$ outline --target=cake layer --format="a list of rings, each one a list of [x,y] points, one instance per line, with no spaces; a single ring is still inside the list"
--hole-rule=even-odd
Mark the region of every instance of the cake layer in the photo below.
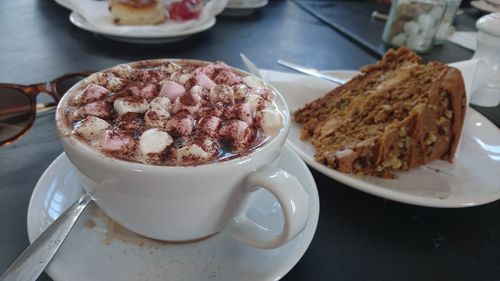
[[[406,170],[439,158],[452,161],[460,136],[465,110],[465,93],[463,80],[459,70],[437,62],[432,62],[426,65],[419,64],[420,58],[410,50],[403,48],[396,51],[390,49],[379,63],[361,68],[362,73],[346,84],[336,88],[325,96],[305,106],[294,114],[295,120],[303,125],[302,132],[303,139],[312,138],[312,143],[317,150],[315,157],[319,161],[342,172],[375,175],[386,177],[393,177],[393,171]]]

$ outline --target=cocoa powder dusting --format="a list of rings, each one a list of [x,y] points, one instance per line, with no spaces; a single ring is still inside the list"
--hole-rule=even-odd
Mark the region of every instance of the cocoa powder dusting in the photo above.
[[[77,106],[70,103],[66,114],[68,122],[73,128],[77,128],[79,122],[90,115],[100,117],[110,125],[106,132],[86,133],[87,137],[102,133],[102,138],[96,137],[92,142],[80,134],[78,138],[108,155],[125,160],[157,165],[196,165],[235,158],[249,153],[266,142],[267,137],[260,137],[262,129],[257,125],[254,112],[249,110],[249,104],[245,104],[245,93],[251,89],[242,82],[243,75],[232,70],[222,62],[218,62],[206,65],[201,63],[141,62],[127,66],[121,66],[98,74],[94,77],[90,77],[89,82],[106,88],[109,92],[85,111],[82,104]],[[139,145],[143,133],[151,128],[167,132],[174,142],[158,152],[144,154]],[[234,94],[232,89],[224,94],[225,100],[210,101],[210,92],[203,83],[198,81],[196,75],[204,73],[209,80],[205,82],[221,86],[233,85],[242,93]],[[140,113],[132,112],[159,96],[160,92],[170,101],[160,105],[161,111],[153,110],[152,104],[146,112]],[[164,89],[164,81],[174,81],[185,89],[184,93],[179,93],[179,86]],[[273,103],[261,98],[256,110],[273,107]],[[127,112],[120,116],[113,106],[117,98],[123,100],[121,111]],[[241,122],[221,133],[222,125],[233,120]],[[180,75],[191,75],[185,82],[178,82]],[[178,151],[184,147],[181,155]],[[175,103],[177,96],[180,102]],[[147,124],[144,118],[147,113]],[[190,91],[194,86],[199,87]],[[162,115],[163,110],[168,111]]]
[[[142,132],[144,129],[144,120],[142,114],[132,112],[128,112],[124,114],[115,119],[114,124],[113,123],[115,129],[118,129],[128,131],[137,131]]]
[[[193,106],[197,104],[197,101],[192,94],[188,93],[187,93],[180,97],[180,102],[185,105],[192,106]]]

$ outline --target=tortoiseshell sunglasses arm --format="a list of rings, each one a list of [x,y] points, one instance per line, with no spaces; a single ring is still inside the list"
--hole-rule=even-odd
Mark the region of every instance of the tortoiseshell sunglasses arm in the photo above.
[[[57,93],[57,84],[61,81],[70,77],[75,76],[83,76],[85,77],[91,75],[93,72],[84,71],[86,72],[78,72],[66,74],[48,82],[34,84],[28,85],[24,85],[8,83],[0,83],[0,87],[13,88],[21,91],[30,96],[30,99],[32,99],[38,94],[43,92],[48,94],[52,96],[57,102],[60,100],[60,96],[65,93]]]

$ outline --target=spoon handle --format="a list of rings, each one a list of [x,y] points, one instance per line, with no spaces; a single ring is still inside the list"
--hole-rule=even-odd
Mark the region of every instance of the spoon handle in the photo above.
[[[72,205],[42,232],[39,237],[35,239],[31,245],[15,260],[0,278],[1,281],[35,281],[51,260],[58,250],[67,236],[76,221],[83,211],[93,199],[89,193],[87,193]]]
[[[259,68],[246,56],[242,53],[240,53],[240,56],[244,64],[249,72],[255,76],[262,79],[262,75],[260,72]]]
[[[281,65],[299,72],[304,73],[309,75],[327,80],[341,85],[346,83],[347,81],[343,79],[328,75],[325,74],[321,72],[316,69],[307,67],[293,63],[283,60],[279,60],[276,62]]]

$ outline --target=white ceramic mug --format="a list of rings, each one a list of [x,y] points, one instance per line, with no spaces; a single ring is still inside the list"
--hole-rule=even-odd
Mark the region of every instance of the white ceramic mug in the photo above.
[[[66,123],[64,111],[75,92],[89,83],[92,76],[77,84],[64,95],[57,108],[56,121],[61,141],[67,155],[75,167],[81,184],[85,190],[92,193],[98,206],[104,210],[111,218],[136,233],[155,239],[171,241],[187,241],[203,238],[223,230],[240,241],[259,248],[273,248],[281,246],[299,234],[306,225],[309,214],[308,195],[294,176],[274,166],[285,144],[290,124],[290,113],[282,96],[273,88],[268,85],[276,94],[276,104],[284,118],[285,126],[278,135],[248,155],[230,160],[194,166],[158,166],[126,161],[104,155],[81,141],[71,133],[71,127]],[[260,187],[265,188],[274,195],[280,204],[284,218],[284,225],[281,232],[274,233],[248,218],[243,211],[249,194]],[[237,72],[245,73],[236,69],[232,69]]]

